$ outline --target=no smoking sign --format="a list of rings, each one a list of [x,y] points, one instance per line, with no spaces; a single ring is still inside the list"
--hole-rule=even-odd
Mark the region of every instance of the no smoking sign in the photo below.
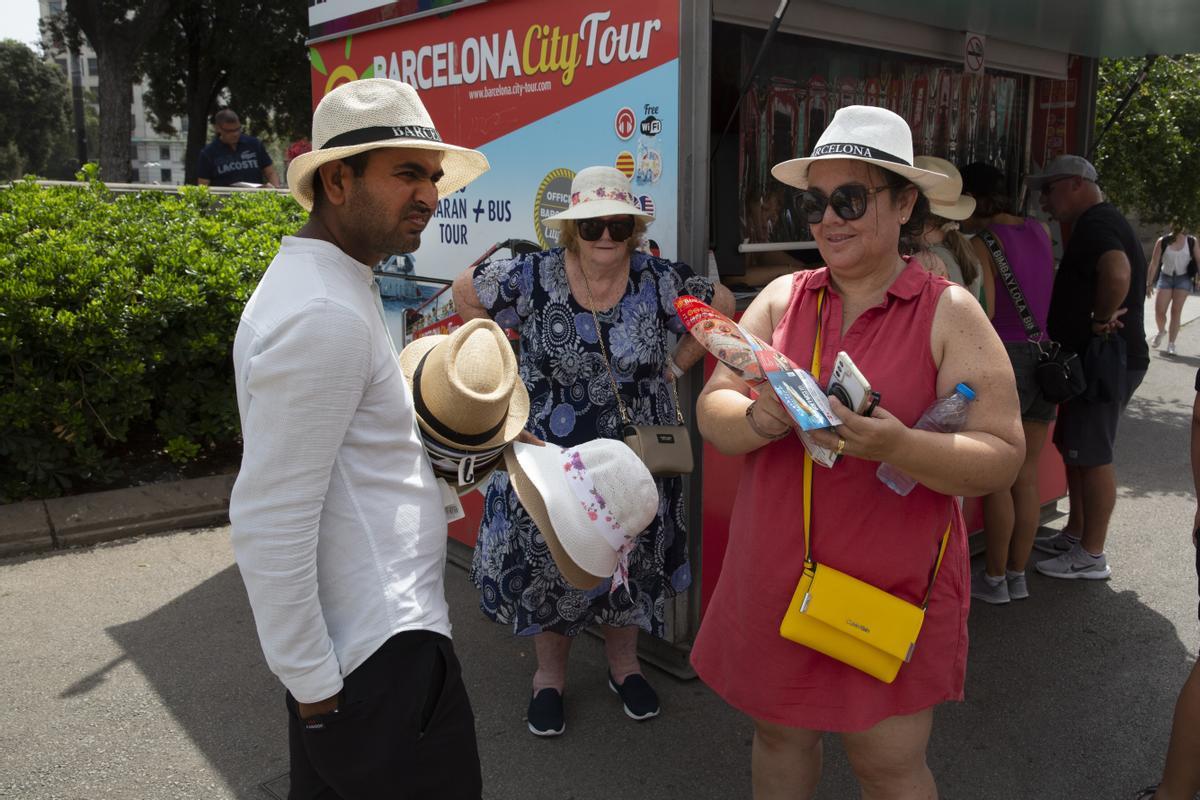
[[[629,140],[635,132],[636,118],[632,109],[628,107],[623,107],[618,111],[614,121],[614,129],[617,136],[622,140]]]
[[[965,37],[964,48],[964,71],[968,74],[983,75],[985,65],[985,36],[968,32]]]

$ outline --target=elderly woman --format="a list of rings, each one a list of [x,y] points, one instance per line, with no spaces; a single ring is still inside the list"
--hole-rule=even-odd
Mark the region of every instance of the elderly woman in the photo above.
[[[812,797],[820,775],[822,732],[838,731],[865,798],[934,798],[937,790],[924,758],[936,703],[962,698],[966,659],[969,566],[964,523],[954,495],[982,495],[1009,486],[1021,460],[1023,446],[1011,367],[982,309],[967,291],[897,255],[901,233],[920,232],[927,204],[923,194],[946,178],[912,166],[911,132],[902,118],[882,108],[851,106],[839,110],[810,157],[775,165],[774,177],[804,190],[799,201],[827,267],[776,279],[761,292],[742,318],[742,324],[807,369],[820,342],[820,384],[826,385],[838,351],[846,350],[883,400],[870,416],[858,416],[831,397],[831,405],[844,424],[810,433],[817,444],[841,455],[832,468],[815,467],[811,479],[812,509],[805,509],[805,449],[779,399],[765,389],[752,401],[746,381],[719,366],[702,392],[697,412],[702,434],[724,454],[747,454],[734,508],[725,562],[693,649],[692,662],[701,678],[732,705],[754,718],[752,777],[756,799]],[[919,606],[929,590],[928,609],[912,655],[891,684],[780,635],[780,625],[805,566],[805,513],[810,511],[814,560]],[[923,411],[963,381],[977,392],[964,428],[953,434],[913,428]],[[896,494],[875,476],[881,461],[892,465],[920,482],[906,497]],[[940,544],[949,531],[949,548],[930,588]]]
[[[532,408],[527,431],[553,445],[570,446],[600,437],[620,439],[623,423],[614,385],[634,424],[675,424],[677,400],[673,383],[704,354],[702,347],[685,331],[672,304],[681,293],[696,296],[731,314],[732,294],[685,266],[636,251],[651,215],[641,209],[624,174],[610,167],[588,167],[572,181],[570,208],[546,221],[561,230],[560,248],[482,265],[459,275],[454,284],[455,303],[464,319],[487,315],[520,333],[520,373],[530,392]],[[481,609],[493,621],[511,625],[516,635],[533,636],[537,660],[527,726],[537,736],[555,736],[565,731],[563,700],[567,660],[573,637],[593,623],[603,624],[610,687],[620,695],[626,715],[639,721],[659,714],[658,698],[642,675],[636,653],[638,628],[663,637],[666,601],[691,583],[680,478],[657,479],[661,503],[656,518],[630,557],[629,583],[611,592],[608,580],[589,593],[572,588],[561,576],[540,533],[517,498],[505,473],[496,473],[489,486],[470,576],[481,592]],[[673,334],[680,338],[673,354],[668,347]]]

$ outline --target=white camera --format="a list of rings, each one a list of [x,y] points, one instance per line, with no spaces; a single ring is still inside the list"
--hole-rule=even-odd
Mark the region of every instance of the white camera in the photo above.
[[[878,400],[872,391],[869,383],[845,351],[840,351],[837,356],[826,394],[835,397],[856,414],[868,414]]]

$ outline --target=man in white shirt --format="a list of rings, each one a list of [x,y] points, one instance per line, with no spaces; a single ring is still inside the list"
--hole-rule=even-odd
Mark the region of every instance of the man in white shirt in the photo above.
[[[447,521],[441,496],[417,432],[412,401],[388,333],[371,266],[387,255],[414,251],[440,197],[456,191],[489,168],[482,153],[443,143],[415,90],[397,81],[370,79],[347,83],[323,98],[314,115],[313,150],[289,164],[291,193],[312,214],[295,237],[286,237],[243,312],[233,351],[244,446],[242,466],[231,499],[232,540],[268,665],[287,687],[292,798],[479,798],[481,791],[473,715],[452,645],[443,584]]]

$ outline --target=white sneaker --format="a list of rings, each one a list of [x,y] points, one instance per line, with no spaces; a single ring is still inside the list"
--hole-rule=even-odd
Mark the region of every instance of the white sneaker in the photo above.
[[[1056,557],[1038,562],[1034,567],[1041,573],[1051,577],[1068,579],[1106,580],[1112,575],[1104,554],[1096,557],[1084,551],[1081,545],[1077,544],[1071,550]]]
[[[1176,346],[1174,342],[1169,342],[1167,348],[1167,355],[1176,355]]]
[[[1006,604],[1010,601],[1008,585],[1005,579],[1000,579],[998,583],[992,583],[984,570],[973,574],[971,578],[971,597],[993,605]]]
[[[1151,348],[1157,348],[1159,347],[1164,336],[1164,331],[1159,331],[1152,336],[1150,344]]]
[[[1063,531],[1060,531],[1048,537],[1039,537],[1034,540],[1034,548],[1040,551],[1055,555],[1069,551],[1078,544],[1079,539],[1070,536]]]
[[[1029,595],[1026,576],[1025,572],[1017,573],[1007,572],[1006,579],[1009,597],[1014,600],[1028,599]]]

